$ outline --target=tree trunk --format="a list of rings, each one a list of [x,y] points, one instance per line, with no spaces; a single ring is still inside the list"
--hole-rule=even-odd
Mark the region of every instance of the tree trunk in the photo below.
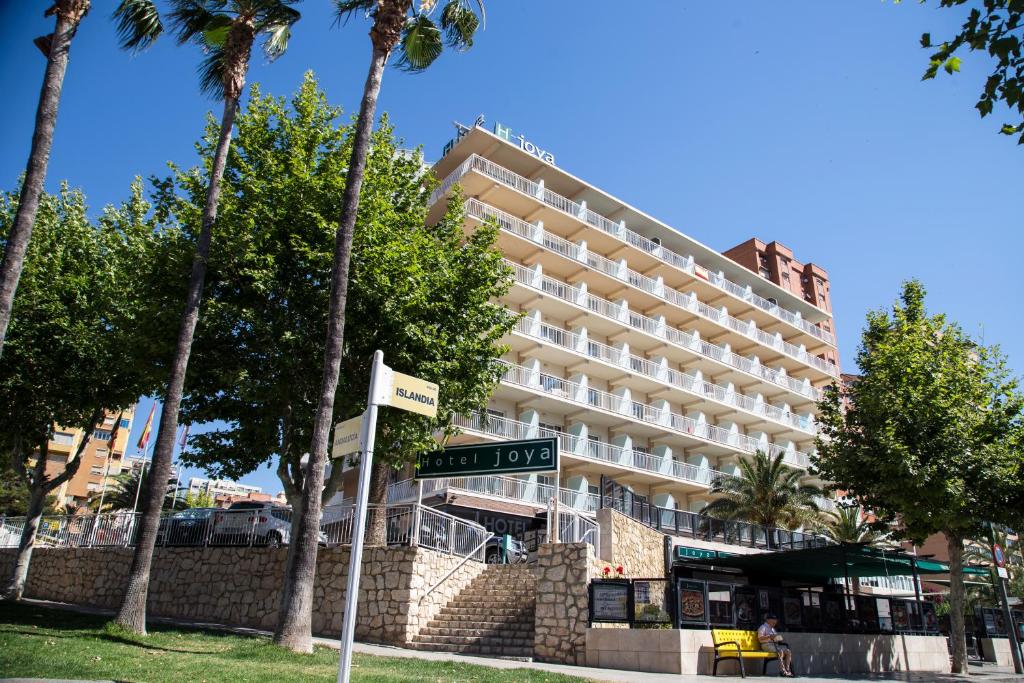
[[[14,601],[20,601],[23,596],[28,577],[29,568],[45,500],[46,492],[42,485],[33,482],[31,489],[29,504],[26,515],[24,528],[21,536],[12,579],[5,592],[5,598]]]
[[[376,459],[372,465],[370,488],[368,495],[369,511],[369,521],[365,542],[366,546],[387,546],[387,517],[386,510],[388,482],[392,468],[387,464]]]
[[[221,181],[225,168],[238,101],[237,97],[225,98],[219,138],[213,162],[200,233],[192,266],[185,309],[182,317],[149,476],[150,480],[162,484],[147,487],[143,508],[143,516],[124,598],[115,622],[126,629],[139,634],[146,633],[146,603],[153,552],[157,537],[161,511],[172,466],[172,457],[178,422],[178,413],[204,286],[211,241],[213,224],[216,220]]]
[[[950,605],[950,638],[952,653],[951,673],[967,673],[967,659],[964,610],[965,590],[963,579],[963,539],[945,532],[949,557],[950,581],[950,591],[949,595]]]
[[[354,143],[347,173],[340,221],[336,235],[328,325],[321,390],[314,422],[308,473],[303,490],[304,506],[297,535],[292,540],[295,552],[290,554],[286,572],[287,591],[283,593],[278,624],[274,637],[275,643],[297,652],[312,652],[311,615],[324,472],[343,349],[345,317],[351,249],[377,102],[388,51],[374,47],[356,125]]]
[[[45,73],[36,114],[35,124],[25,176],[14,223],[9,232],[3,260],[0,264],[0,354],[11,317],[14,299],[45,181],[63,83],[68,62],[71,43],[81,18],[75,11],[58,12],[55,31],[52,35]]]

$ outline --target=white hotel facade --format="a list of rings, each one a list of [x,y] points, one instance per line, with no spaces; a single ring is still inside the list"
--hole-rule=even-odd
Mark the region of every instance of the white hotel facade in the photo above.
[[[560,439],[560,474],[515,477],[474,477],[424,482],[427,496],[454,491],[484,508],[492,501],[544,508],[557,487],[561,504],[587,514],[598,508],[598,486],[603,474],[659,507],[698,512],[709,502],[709,485],[718,472],[737,473],[737,462],[759,449],[783,456],[789,466],[806,471],[816,435],[815,406],[821,388],[838,379],[839,368],[823,356],[837,357],[831,322],[831,315],[712,249],[555,166],[554,157],[499,124],[490,130],[478,125],[461,131],[432,169],[442,183],[433,194],[430,221],[439,219],[451,190],[458,184],[465,196],[467,230],[493,217],[500,227],[499,246],[514,274],[514,284],[502,303],[523,316],[506,339],[505,372],[484,414],[462,416],[457,423],[464,432],[451,443],[555,436]],[[392,500],[407,498],[410,481],[394,485]]]

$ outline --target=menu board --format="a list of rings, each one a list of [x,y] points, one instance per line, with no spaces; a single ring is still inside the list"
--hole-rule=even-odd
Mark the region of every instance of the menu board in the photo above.
[[[926,602],[921,605],[923,615],[924,629],[930,632],[937,632],[939,629],[939,624],[935,609],[935,605],[931,603]]]
[[[620,622],[629,622],[628,608],[629,584],[625,582],[619,582],[593,581],[591,585],[590,616],[591,621]]]
[[[704,582],[681,580],[678,583],[679,605],[679,617],[681,623],[707,623],[707,611],[705,587]]]
[[[802,599],[799,593],[795,593],[787,592],[783,597],[782,601],[783,607],[783,618],[786,629],[799,629],[803,627],[802,606]]]
[[[838,594],[828,593],[821,593],[821,608],[822,622],[824,627],[830,630],[842,630],[845,626],[844,611],[843,604],[844,596]]]
[[[753,629],[759,627],[758,618],[758,598],[756,589],[748,587],[736,587],[734,594],[736,623],[737,628],[744,628]]]
[[[911,629],[910,614],[908,606],[906,602],[901,600],[891,600],[891,607],[893,626],[896,631],[906,631]]]

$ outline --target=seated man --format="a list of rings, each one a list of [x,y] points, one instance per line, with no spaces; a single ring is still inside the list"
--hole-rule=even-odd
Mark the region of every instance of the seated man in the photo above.
[[[765,615],[765,622],[757,629],[757,636],[763,650],[769,652],[776,652],[779,659],[780,675],[786,677],[795,677],[791,669],[792,653],[782,636],[774,629],[778,622],[777,616],[771,612]]]

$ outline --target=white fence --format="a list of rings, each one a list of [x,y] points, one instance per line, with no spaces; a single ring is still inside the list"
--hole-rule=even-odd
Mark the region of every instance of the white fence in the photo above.
[[[255,505],[251,508],[228,510],[198,508],[162,515],[156,542],[158,546],[280,546],[290,541],[292,511],[288,507]],[[381,513],[385,515],[387,545],[417,545],[465,557],[489,536],[482,526],[424,506],[408,505],[370,506],[366,524],[372,525]],[[36,536],[36,545],[42,547],[131,547],[137,541],[142,513],[121,512],[90,515],[42,516]],[[319,542],[325,545],[342,545],[351,543],[353,504],[324,507]],[[15,548],[19,546],[25,522],[25,517],[0,518],[0,548]]]

